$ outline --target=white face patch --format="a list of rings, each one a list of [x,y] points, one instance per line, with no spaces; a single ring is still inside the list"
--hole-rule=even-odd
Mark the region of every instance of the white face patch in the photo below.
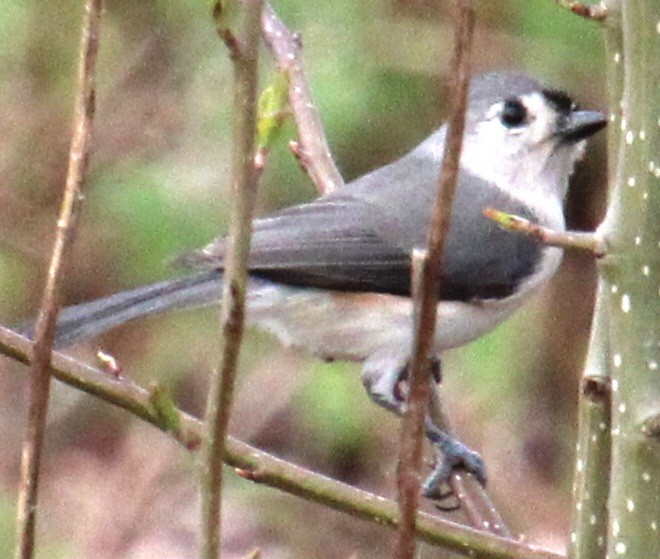
[[[524,123],[519,126],[508,126],[502,122],[502,115],[507,101],[498,102],[491,106],[484,116],[483,120],[477,126],[478,134],[499,139],[510,144],[513,148],[526,151],[540,144],[556,141],[554,137],[557,118],[561,116],[547,100],[542,93],[531,93],[520,97],[519,100],[526,111],[526,118]]]
[[[528,113],[528,125],[526,128],[527,142],[531,145],[537,145],[554,140],[555,128],[558,115],[554,108],[550,105],[542,94],[538,93],[521,96],[521,101],[526,108]]]
[[[550,207],[558,215],[552,216],[559,226],[564,222],[560,214],[561,206],[575,163],[583,154],[585,142],[574,144],[562,144],[556,134],[557,120],[563,117],[540,91],[517,98],[525,109],[525,120],[518,125],[507,125],[502,117],[507,101],[503,100],[492,105],[486,112],[480,121],[472,126],[464,142],[461,162],[464,169],[500,188],[505,188],[509,194],[546,214]]]
[[[519,125],[512,126],[504,123],[502,117],[506,102],[502,101],[491,106],[481,121],[476,124],[469,142],[464,146],[469,154],[475,149],[479,149],[482,158],[487,160],[480,165],[475,165],[472,170],[481,176],[489,174],[493,177],[501,176],[511,178],[521,166],[529,170],[526,174],[530,177],[541,172],[547,159],[557,146],[558,142],[554,135],[555,125],[558,115],[541,93],[531,93],[518,98],[526,112],[525,121]]]

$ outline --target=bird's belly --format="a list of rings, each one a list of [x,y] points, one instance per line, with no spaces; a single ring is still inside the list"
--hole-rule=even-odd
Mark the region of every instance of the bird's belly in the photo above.
[[[412,348],[412,303],[409,297],[366,293],[349,293],[285,286],[259,280],[257,285],[252,285],[249,292],[247,317],[250,324],[274,334],[285,344],[306,349],[323,358],[361,361],[382,350],[395,353],[409,353]],[[443,302],[438,305],[438,319],[434,349],[435,353],[465,344],[482,336],[508,317],[521,303],[510,297],[511,303],[506,300],[469,303],[459,302]]]

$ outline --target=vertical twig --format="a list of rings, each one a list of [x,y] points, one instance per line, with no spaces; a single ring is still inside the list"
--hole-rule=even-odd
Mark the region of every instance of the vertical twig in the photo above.
[[[429,332],[429,344],[435,330],[436,308],[437,298],[441,290],[440,279],[440,265],[442,250],[450,225],[451,207],[454,189],[458,176],[465,113],[467,106],[467,96],[469,65],[469,56],[474,25],[474,10],[471,0],[459,2],[459,16],[457,20],[455,48],[452,64],[453,85],[449,121],[440,179],[441,183],[429,231],[428,241],[430,265],[433,270],[438,270],[437,276],[431,278],[433,282],[425,291],[424,311],[429,316],[425,320]],[[482,487],[470,480],[464,480],[455,475],[452,480],[452,488],[474,527],[506,537],[511,536],[501,516]],[[430,410],[433,416],[442,416],[442,410]],[[438,398],[433,398],[430,405],[438,407]],[[439,425],[444,429],[449,429],[449,425]]]
[[[452,83],[449,119],[437,195],[429,227],[427,240],[428,252],[421,266],[421,279],[414,302],[417,313],[415,324],[415,343],[410,368],[410,394],[408,406],[404,414],[402,440],[413,439],[409,451],[401,454],[399,506],[401,518],[393,556],[398,559],[415,557],[415,524],[420,486],[421,453],[424,413],[419,412],[419,403],[425,412],[428,400],[430,364],[437,315],[436,310],[441,287],[440,270],[442,253],[449,229],[454,193],[458,177],[468,92],[470,68],[470,55],[475,17],[472,0],[458,0],[455,22],[455,41],[451,69]],[[418,403],[416,399],[426,397],[427,398]],[[407,418],[414,412],[414,418]]]
[[[218,30],[229,48],[234,65],[234,132],[231,186],[232,206],[220,317],[223,342],[223,349],[219,368],[212,378],[206,417],[208,432],[204,461],[202,499],[203,504],[202,519],[203,540],[201,556],[206,559],[218,559],[220,550],[222,483],[222,466],[234,387],[235,373],[243,331],[248,258],[250,243],[252,213],[256,196],[255,141],[258,89],[258,75],[259,29],[263,0],[245,0],[240,7],[230,2],[215,2],[214,16]],[[225,10],[242,10],[240,28],[236,30],[227,26],[230,21]]]
[[[86,16],[83,24],[72,137],[64,195],[57,224],[57,234],[52,254],[36,327],[34,351],[30,367],[28,421],[22,453],[21,474],[17,514],[18,532],[14,555],[16,559],[28,559],[34,556],[36,518],[40,465],[48,406],[50,387],[50,364],[52,347],[58,310],[59,284],[66,271],[69,262],[76,219],[82,198],[81,191],[85,178],[89,153],[89,143],[95,103],[94,75],[97,56],[102,0],[88,0],[85,7]]]
[[[422,463],[424,428],[424,420],[430,395],[430,363],[428,359],[422,359],[418,367],[414,360],[411,365],[408,382],[410,388],[400,430],[399,451],[399,459],[397,473],[398,504],[400,520],[398,526],[393,557],[397,559],[408,559],[414,557],[416,540],[416,520],[420,495],[420,472]],[[422,322],[423,312],[421,306],[423,298],[422,287],[428,283],[431,272],[427,250],[415,249],[412,255],[412,268],[411,289],[414,307],[413,320],[415,331],[415,348],[419,347],[421,337],[426,330]]]

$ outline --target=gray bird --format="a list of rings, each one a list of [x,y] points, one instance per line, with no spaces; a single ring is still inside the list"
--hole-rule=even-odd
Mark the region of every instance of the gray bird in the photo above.
[[[398,383],[404,378],[412,347],[410,280],[412,250],[424,246],[437,188],[446,130],[444,125],[405,156],[315,200],[254,219],[247,302],[247,323],[273,333],[282,343],[306,349],[323,358],[362,362],[362,381],[372,400],[397,414],[403,408]],[[469,343],[496,327],[548,282],[559,266],[562,250],[545,246],[528,237],[504,231],[483,215],[486,207],[517,215],[556,231],[564,230],[563,202],[574,166],[584,152],[586,139],[607,125],[602,112],[579,110],[567,95],[522,75],[490,73],[472,79],[460,168],[450,230],[442,262],[442,280],[434,354]],[[58,318],[56,345],[67,346],[144,315],[217,303],[221,294],[226,241],[219,237],[187,260],[194,273],[64,309]],[[485,467],[479,455],[438,429],[428,418],[425,432],[442,457],[424,486],[426,496],[440,496],[439,487],[448,480],[453,468],[464,468],[485,483]]]

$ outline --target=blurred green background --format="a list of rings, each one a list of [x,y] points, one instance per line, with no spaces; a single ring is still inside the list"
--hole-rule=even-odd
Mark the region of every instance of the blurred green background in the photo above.
[[[90,299],[178,273],[166,263],[185,251],[202,245],[226,229],[231,138],[231,66],[210,19],[208,2],[109,0],[103,17],[93,151],[73,264],[65,290],[67,304]],[[595,274],[589,258],[569,254],[553,284],[525,310],[489,336],[445,356],[443,393],[459,434],[487,459],[492,493],[514,530],[530,540],[562,551],[568,528],[577,382],[585,351]],[[450,3],[437,0],[337,0],[327,3],[278,0],[273,5],[290,28],[301,33],[308,77],[335,157],[347,181],[396,158],[426,136],[443,120],[452,38]],[[54,395],[45,462],[39,526],[39,557],[192,557],[196,551],[198,500],[194,459],[164,435],[101,402],[59,386]],[[11,325],[34,316],[38,307],[65,176],[83,1],[0,0],[0,321]],[[394,496],[398,421],[372,405],[362,391],[357,364],[325,364],[277,344],[268,336],[250,332],[244,345],[232,433],[275,454],[372,491]],[[604,109],[604,51],[598,26],[566,13],[547,0],[480,1],[473,59],[474,71],[505,69],[524,71],[571,92],[583,106]],[[389,552],[390,533],[386,530],[230,476],[226,513],[226,557],[241,557],[257,546],[269,557],[379,557]],[[205,310],[140,320],[73,351],[88,360],[100,346],[118,357],[127,375],[144,385],[155,378],[171,387],[179,405],[198,415],[203,411],[209,373],[217,363],[217,311]],[[24,368],[3,358],[0,379],[0,468],[1,514],[0,555],[10,555],[21,439],[26,412]],[[260,185],[259,214],[314,197],[315,189],[287,150],[296,130],[288,123],[275,146]],[[604,138],[601,134],[578,171],[566,207],[572,228],[593,229],[603,209],[605,174]],[[273,62],[264,50],[262,69],[264,85],[272,78]],[[422,557],[447,557],[439,551],[423,547]]]

